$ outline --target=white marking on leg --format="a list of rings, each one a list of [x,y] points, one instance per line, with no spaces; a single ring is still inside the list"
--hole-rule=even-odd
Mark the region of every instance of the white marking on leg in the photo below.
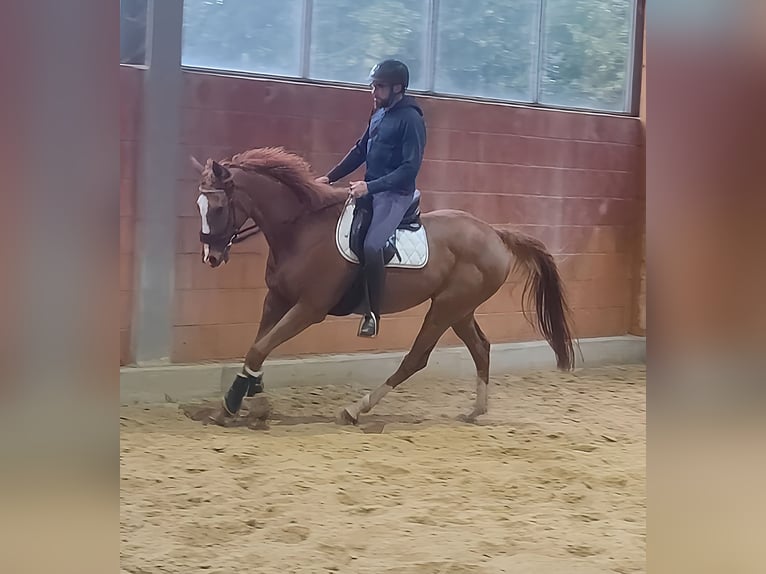
[[[383,398],[386,394],[387,395],[392,389],[391,385],[383,384],[378,387],[371,393],[365,396],[363,400],[367,399],[366,402],[365,409],[361,412],[368,412],[378,404]]]
[[[355,420],[358,420],[360,414],[367,413],[382,400],[382,398],[392,390],[392,387],[386,384],[382,384],[370,393],[366,394],[359,400],[344,410]]]
[[[244,367],[245,372],[251,376],[252,377],[257,377],[255,378],[262,376],[263,372],[259,370],[260,371],[255,371],[250,368],[246,365]]]
[[[197,201],[201,217],[201,224],[202,232],[206,234],[210,234],[210,228],[207,219],[207,214],[209,206],[208,199],[204,194],[200,194]],[[203,246],[203,261],[207,263],[209,256],[209,245],[205,243]]]
[[[477,376],[477,389],[475,410],[476,414],[483,414],[487,412],[488,394],[488,384],[481,378]]]

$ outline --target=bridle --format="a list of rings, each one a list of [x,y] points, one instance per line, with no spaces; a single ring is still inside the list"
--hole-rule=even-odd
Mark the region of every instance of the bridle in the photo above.
[[[225,189],[205,189],[201,186],[198,187],[201,194],[214,193],[224,193],[229,201],[228,219],[226,229],[235,229],[230,235],[226,232],[216,234],[200,232],[199,236],[201,243],[209,245],[224,245],[223,250],[225,258],[228,258],[228,252],[231,246],[239,243],[261,232],[260,227],[255,223],[249,226],[236,228],[234,223],[235,215],[235,202],[231,194]],[[247,217],[242,225],[251,218]]]

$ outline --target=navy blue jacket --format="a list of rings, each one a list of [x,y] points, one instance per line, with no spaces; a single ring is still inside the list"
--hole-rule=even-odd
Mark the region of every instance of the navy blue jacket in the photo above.
[[[327,176],[331,183],[343,178],[366,162],[366,173],[364,179],[367,183],[368,193],[375,194],[384,191],[393,191],[404,194],[413,194],[416,188],[415,181],[421,165],[426,143],[426,130],[422,110],[412,96],[405,96],[386,111],[381,121],[372,130],[369,124],[365,132],[339,164],[329,172]]]

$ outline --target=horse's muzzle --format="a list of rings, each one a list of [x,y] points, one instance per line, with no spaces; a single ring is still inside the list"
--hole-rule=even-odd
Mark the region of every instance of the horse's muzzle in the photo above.
[[[204,263],[210,265],[211,268],[215,268],[229,261],[231,243],[222,249],[205,244],[202,251],[202,258]]]

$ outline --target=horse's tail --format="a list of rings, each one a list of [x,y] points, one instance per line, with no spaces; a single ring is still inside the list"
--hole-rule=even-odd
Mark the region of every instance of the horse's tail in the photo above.
[[[521,267],[526,272],[526,279],[522,296],[522,305],[525,317],[528,309],[534,304],[536,311],[538,328],[555,353],[558,368],[562,370],[570,370],[574,368],[575,358],[569,323],[570,311],[565,297],[561,278],[553,257],[540,241],[528,235],[507,229],[495,228],[495,230],[515,257],[514,271]]]

